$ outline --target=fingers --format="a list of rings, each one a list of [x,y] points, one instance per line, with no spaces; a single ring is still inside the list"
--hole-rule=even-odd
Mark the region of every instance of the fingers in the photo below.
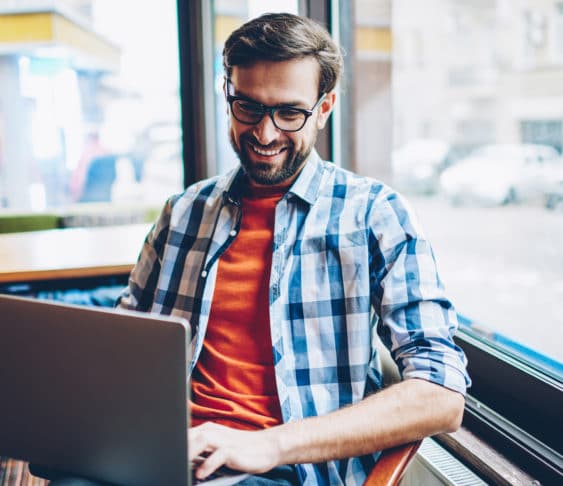
[[[226,444],[224,443],[225,433],[229,430],[222,426],[211,423],[205,423],[199,426],[188,429],[188,453],[189,459],[196,469],[195,475],[199,479],[203,479],[211,474],[224,465],[228,457],[225,451]]]
[[[212,429],[214,424],[206,423],[199,426],[188,429],[188,457],[190,461],[194,461],[198,456],[203,455],[207,456],[209,452],[212,452],[218,445],[211,443],[212,434],[206,432],[211,427]]]
[[[222,449],[217,449],[206,458],[204,460],[197,468],[196,473],[196,477],[199,479],[203,479],[213,473],[226,463],[227,457],[225,453]]]
[[[265,436],[265,431],[245,431],[233,429],[213,423],[206,423],[188,430],[188,444],[189,458],[192,463],[200,455],[196,473],[197,479],[202,479],[213,473],[223,465],[233,469],[250,473],[259,473],[267,471],[279,464],[279,452],[275,442]]]

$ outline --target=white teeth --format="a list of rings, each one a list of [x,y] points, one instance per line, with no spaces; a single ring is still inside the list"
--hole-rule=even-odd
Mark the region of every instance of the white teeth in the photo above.
[[[275,150],[264,150],[260,149],[254,145],[253,144],[249,144],[253,150],[254,151],[260,155],[267,156],[273,156],[279,154],[282,150],[282,148]]]

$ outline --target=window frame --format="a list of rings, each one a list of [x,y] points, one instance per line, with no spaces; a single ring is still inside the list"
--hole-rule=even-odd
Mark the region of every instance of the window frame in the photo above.
[[[472,387],[468,390],[463,425],[542,481],[549,482],[561,477],[561,437],[560,432],[555,425],[560,422],[560,408],[563,386],[561,381],[532,366],[514,354],[490,343],[462,324],[455,338],[456,343],[464,350],[468,360],[468,372],[473,382]]]
[[[210,2],[203,0],[190,1],[182,0],[177,0],[180,88],[181,117],[184,183],[185,188],[198,181],[210,176],[207,162],[208,156],[213,154],[212,149],[213,145],[209,144],[209,138],[208,121],[206,116],[205,85],[207,78],[205,71],[206,39],[204,16]]]

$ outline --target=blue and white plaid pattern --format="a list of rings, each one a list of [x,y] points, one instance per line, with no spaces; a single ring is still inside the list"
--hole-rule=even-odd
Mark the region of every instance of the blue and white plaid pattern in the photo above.
[[[276,207],[273,256],[270,283],[270,322],[277,386],[284,422],[325,414],[357,401],[381,387],[381,374],[377,351],[373,343],[376,332],[390,351],[404,379],[423,378],[464,394],[470,382],[465,370],[465,355],[451,340],[457,326],[455,310],[444,294],[430,246],[401,197],[382,183],[355,175],[321,160],[314,152],[297,180]],[[125,308],[186,317],[192,325],[192,370],[201,350],[210,312],[219,258],[236,236],[240,222],[240,196],[242,171],[236,171],[198,183],[168,201],[159,219],[148,235],[119,305]],[[361,485],[379,455],[368,456],[314,465],[298,465],[302,484]]]

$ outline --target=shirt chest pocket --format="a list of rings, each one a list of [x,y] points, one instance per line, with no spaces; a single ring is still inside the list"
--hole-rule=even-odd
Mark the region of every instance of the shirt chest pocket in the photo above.
[[[315,235],[297,241],[293,250],[291,259],[290,278],[290,305],[303,305],[303,318],[329,316],[343,311],[353,312],[358,311],[357,306],[366,302],[356,302],[367,297],[369,307],[369,276],[367,246],[365,232],[358,232],[336,235],[331,234]]]

